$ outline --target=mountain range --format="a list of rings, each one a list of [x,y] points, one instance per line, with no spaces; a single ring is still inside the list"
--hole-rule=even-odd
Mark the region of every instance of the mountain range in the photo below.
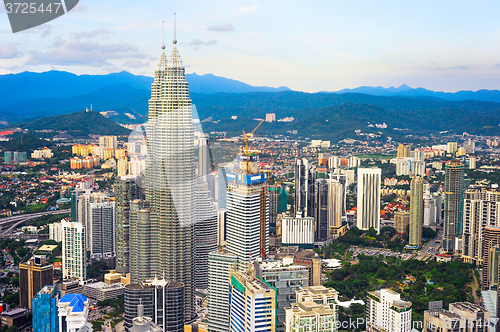
[[[416,134],[450,130],[477,133],[500,134],[500,90],[462,91],[451,93],[433,91],[420,88],[414,89],[404,85],[396,88],[362,87],[331,92],[308,93],[291,90],[285,87],[276,88],[251,86],[242,82],[212,75],[187,74],[191,97],[201,120],[211,118],[204,125],[204,130],[220,130],[237,133],[251,125],[248,121],[255,118],[264,118],[266,113],[275,113],[278,119],[293,116],[297,121],[290,124],[275,123],[269,128],[264,124],[259,131],[273,133],[285,133],[290,130],[300,128],[302,133],[314,136],[313,127],[323,128],[327,119],[330,133],[322,135],[337,139],[331,131],[334,127],[340,134],[347,130],[352,132],[357,128],[365,128],[370,124],[386,122],[389,128],[407,129]],[[8,126],[15,123],[20,123],[33,129],[48,129],[41,127],[49,125],[45,120],[27,124],[36,119],[73,113],[90,108],[99,112],[107,112],[106,117],[118,123],[141,123],[146,121],[152,78],[123,72],[106,75],[76,75],[68,72],[51,71],[43,73],[22,72],[18,74],[0,75],[0,123]],[[62,121],[72,125],[56,130],[77,130],[78,121],[58,117],[46,121]],[[237,116],[239,120],[231,121],[231,116]],[[401,132],[391,132],[394,137]]]

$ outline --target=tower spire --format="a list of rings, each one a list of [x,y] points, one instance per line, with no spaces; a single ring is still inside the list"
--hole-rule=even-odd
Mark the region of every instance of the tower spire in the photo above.
[[[176,35],[176,13],[174,13],[174,36],[173,43],[174,45],[177,44]]]
[[[165,44],[164,29],[164,20],[163,22],[163,43],[161,48],[164,50],[165,48]]]

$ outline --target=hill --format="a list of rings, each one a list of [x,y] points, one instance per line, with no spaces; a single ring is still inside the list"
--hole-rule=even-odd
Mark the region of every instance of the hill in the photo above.
[[[74,136],[86,136],[90,134],[99,135],[126,135],[130,134],[130,130],[118,125],[113,121],[106,118],[97,112],[93,111],[80,111],[74,113],[63,115],[47,117],[30,122],[16,124],[15,127],[19,127],[23,129],[27,129],[31,131],[44,129],[56,131],[65,131]]]

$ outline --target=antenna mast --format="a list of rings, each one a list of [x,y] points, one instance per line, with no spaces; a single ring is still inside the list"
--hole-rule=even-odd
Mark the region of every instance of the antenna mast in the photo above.
[[[176,13],[174,13],[174,38],[173,43],[174,45],[177,44],[176,35]]]

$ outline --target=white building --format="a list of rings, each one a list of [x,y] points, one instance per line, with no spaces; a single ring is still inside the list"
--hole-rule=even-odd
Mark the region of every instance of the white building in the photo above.
[[[107,149],[112,148],[113,150],[113,155],[114,153],[114,152],[117,148],[117,136],[103,136],[99,137],[99,147],[104,150]]]
[[[61,222],[63,230],[62,253],[62,261],[63,269],[62,273],[63,279],[77,278],[81,281],[86,280],[86,241],[85,228],[82,223],[74,222],[68,222],[64,221]]]
[[[51,150],[52,149],[45,148],[41,150],[34,150],[31,155],[32,160],[33,159],[37,159],[52,158],[54,154],[53,153]]]
[[[275,122],[276,120],[276,114],[274,113],[267,113],[266,116],[266,122]]]
[[[380,207],[381,173],[381,169],[377,168],[358,168],[357,206],[357,227],[363,230],[367,230],[373,227],[379,234],[380,230]]]
[[[469,160],[469,169],[475,169],[476,167],[476,158],[474,157],[470,157]]]
[[[433,228],[431,229],[436,230],[436,202],[433,196],[431,195],[428,192],[424,194],[423,201],[424,205],[423,218],[423,226],[429,228]]]
[[[288,217],[282,218],[281,225],[282,245],[314,245],[314,231],[315,221],[313,217],[302,217],[298,216],[296,217]]]
[[[412,306],[411,302],[401,300],[399,294],[390,289],[383,289],[371,292],[368,292],[366,308],[366,332],[410,332],[412,329],[411,322]]]
[[[144,173],[145,167],[145,160],[142,160],[136,157],[131,157],[131,159],[128,164],[128,171],[129,175],[141,175]]]
[[[92,325],[88,323],[89,301],[84,295],[77,293],[75,294],[67,294],[60,299],[57,305],[58,306],[59,322],[59,331],[71,332],[86,331],[92,331]],[[86,329],[82,329],[85,325]]]
[[[447,150],[446,148],[447,153],[451,154],[455,153],[458,149],[458,147],[457,142],[448,142],[447,145]]]
[[[49,239],[58,242],[62,242],[63,238],[63,234],[62,223],[60,222],[56,223],[49,224]]]

